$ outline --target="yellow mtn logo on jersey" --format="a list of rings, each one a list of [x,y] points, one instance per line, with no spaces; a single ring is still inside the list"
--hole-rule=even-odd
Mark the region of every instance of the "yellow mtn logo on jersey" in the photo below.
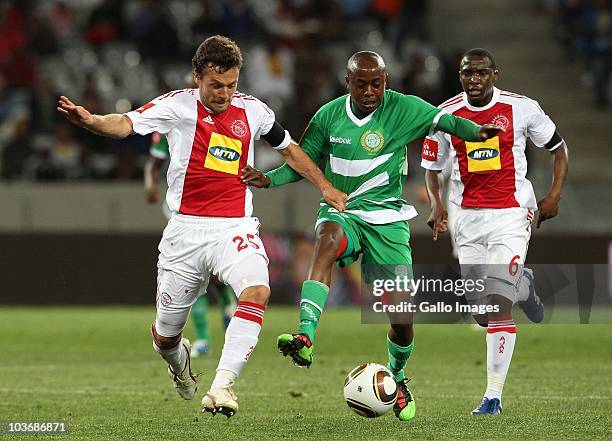
[[[212,131],[206,158],[203,167],[210,169],[219,171],[231,174],[238,175],[239,167],[239,162],[242,152],[242,141],[232,138],[213,132]]]
[[[468,168],[468,172],[480,172],[500,170],[501,166],[499,142],[499,137],[496,136],[483,142],[465,142],[467,152]]]

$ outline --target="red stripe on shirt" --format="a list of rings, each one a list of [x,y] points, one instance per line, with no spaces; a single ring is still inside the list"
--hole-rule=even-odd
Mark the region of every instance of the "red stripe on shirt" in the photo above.
[[[461,205],[465,207],[488,208],[501,208],[520,207],[515,197],[516,185],[513,147],[514,141],[513,110],[511,105],[503,103],[496,103],[492,108],[482,111],[473,111],[464,107],[453,112],[454,115],[469,119],[478,124],[490,124],[495,117],[502,116],[507,117],[508,125],[505,132],[500,132],[500,153],[501,169],[481,172],[468,172],[468,161],[466,144],[462,139],[452,136],[452,142],[456,151],[461,179],[464,187]]]
[[[462,99],[462,93],[460,93],[455,96],[449,99],[442,103],[439,107],[444,107],[457,102]]]
[[[447,103],[443,104],[438,107],[442,108],[446,108],[457,104],[461,102],[462,101],[462,97],[460,97],[456,99]]]
[[[246,166],[248,159],[251,133],[245,110],[231,105],[226,111],[220,114],[212,114],[207,111],[201,102],[197,101],[197,114],[196,129],[190,157],[184,182],[179,212],[183,214],[198,216],[231,217],[243,217],[245,213],[246,185],[240,179],[240,171]],[[208,152],[210,140],[213,132],[241,141],[242,151],[238,166],[238,174],[233,174],[207,168],[204,166]],[[245,123],[246,133],[239,138],[232,130],[232,123],[239,120]],[[203,120],[210,115],[215,124],[209,124]]]

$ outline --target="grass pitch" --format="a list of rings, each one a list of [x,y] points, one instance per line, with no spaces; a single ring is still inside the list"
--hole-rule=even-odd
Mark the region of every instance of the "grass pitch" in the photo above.
[[[233,419],[199,413],[199,400],[212,380],[223,339],[218,311],[210,311],[214,354],[193,361],[193,370],[203,372],[195,401],[183,402],[173,390],[160,357],[152,351],[148,328],[154,316],[153,307],[0,308],[0,421],[67,421],[70,433],[64,439],[81,440],[255,440],[278,439],[290,440],[509,439],[610,439],[612,395],[612,325],[520,325],[517,336],[517,345],[504,392],[504,413],[498,417],[470,417],[468,412],[478,404],[485,387],[485,334],[467,325],[417,325],[414,353],[408,370],[417,405],[417,418],[402,424],[391,414],[368,420],[351,412],[342,399],[342,384],[347,371],[365,360],[386,364],[385,325],[361,325],[358,309],[329,309],[324,312],[316,344],[315,361],[311,369],[298,369],[275,351],[276,335],[296,329],[297,308],[273,306],[267,311],[259,344],[235,388],[241,409]],[[25,439],[29,437],[0,435],[0,440]]]

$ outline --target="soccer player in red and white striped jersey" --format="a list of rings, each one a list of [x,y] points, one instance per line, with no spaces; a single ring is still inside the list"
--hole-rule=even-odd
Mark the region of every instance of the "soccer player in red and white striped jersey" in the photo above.
[[[440,198],[438,175],[450,161],[449,203],[455,205],[452,229],[463,277],[486,278],[484,296],[467,298],[471,302],[487,301],[498,310],[476,320],[487,325],[487,387],[481,405],[473,411],[473,415],[500,413],[502,391],[512,356],[516,337],[516,328],[512,316],[512,304],[517,302],[533,322],[540,322],[543,317],[543,306],[535,293],[532,272],[523,267],[526,255],[535,210],[539,210],[536,228],[545,220],[557,215],[568,163],[567,148],[552,122],[536,101],[521,95],[495,88],[499,73],[491,53],[483,49],[473,49],[465,53],[460,63],[459,78],[464,92],[444,102],[440,107],[445,111],[471,120],[479,124],[494,124],[505,129],[495,137],[483,142],[467,142],[453,136],[442,133],[431,134],[424,142],[422,152],[422,166],[426,168],[426,181],[432,209],[428,222],[433,229],[433,240],[447,229],[447,212]],[[537,203],[531,183],[526,179],[527,163],[525,152],[527,137],[537,146],[548,150],[553,156],[553,182],[548,194]]]
[[[202,287],[207,285],[211,274],[232,287],[238,298],[238,306],[226,332],[224,345],[214,381],[202,401],[202,411],[232,415],[239,409],[232,386],[256,346],[270,292],[268,278],[268,259],[258,234],[259,222],[253,217],[252,194],[241,178],[246,166],[254,163],[254,141],[261,137],[282,154],[291,167],[315,184],[329,203],[343,212],[346,195],[333,187],[319,169],[275,119],[274,112],[256,98],[236,91],[242,60],[241,51],[232,40],[221,36],[214,36],[204,40],[193,57],[193,75],[197,88],[172,91],[157,98],[137,110],[123,114],[94,115],[64,96],[60,98],[58,109],[69,121],[99,135],[122,138],[134,133],[143,135],[156,131],[166,135],[169,142],[170,160],[166,201],[172,214],[159,245],[156,319],[152,326],[153,347],[166,361],[177,392],[183,399],[193,399],[198,384],[190,369],[190,343],[182,334],[190,309]]]

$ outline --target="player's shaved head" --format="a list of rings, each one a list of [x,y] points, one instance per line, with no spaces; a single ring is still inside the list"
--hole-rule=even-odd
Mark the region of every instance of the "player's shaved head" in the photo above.
[[[366,51],[361,51],[352,55],[347,62],[347,69],[346,80],[352,103],[359,111],[367,114],[373,112],[381,103],[383,99],[387,81],[386,68],[384,61],[380,55],[374,52]]]
[[[378,54],[374,52],[370,51],[359,51],[352,55],[349,59],[347,63],[347,74],[351,74],[356,72],[358,70],[376,70],[380,69],[385,73],[386,69],[385,63],[382,57]]]

